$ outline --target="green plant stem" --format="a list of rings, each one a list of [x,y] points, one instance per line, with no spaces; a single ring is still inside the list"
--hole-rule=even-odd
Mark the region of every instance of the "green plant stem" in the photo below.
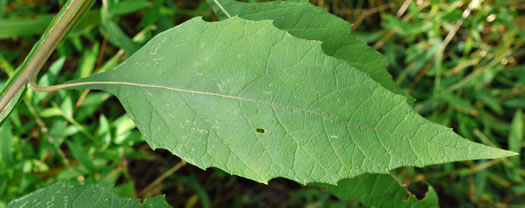
[[[228,18],[231,18],[231,15],[229,13],[222,5],[218,0],[214,0],[214,2],[221,10]]]
[[[8,82],[2,91],[2,96],[0,99],[0,112],[2,113],[20,90],[29,82],[35,80],[38,73],[57,46],[72,26],[89,6],[92,0],[69,0],[63,7],[56,17],[52,24],[48,27],[48,31],[46,31],[19,69]]]

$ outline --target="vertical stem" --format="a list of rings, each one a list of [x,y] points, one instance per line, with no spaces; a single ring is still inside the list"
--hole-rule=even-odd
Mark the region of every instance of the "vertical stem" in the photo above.
[[[62,8],[46,31],[35,45],[30,53],[29,53],[24,62],[6,84],[2,90],[2,96],[0,99],[0,113],[3,113],[6,108],[16,95],[27,83],[35,79],[38,73],[57,46],[72,26],[89,6],[92,0],[69,0]]]

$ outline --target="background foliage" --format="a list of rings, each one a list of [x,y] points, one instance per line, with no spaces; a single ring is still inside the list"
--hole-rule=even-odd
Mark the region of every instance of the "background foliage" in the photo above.
[[[353,31],[388,58],[388,68],[397,84],[416,99],[414,106],[418,112],[433,121],[449,126],[466,138],[489,145],[521,152],[523,132],[523,119],[521,109],[525,107],[525,20],[525,2],[518,0],[475,0],[471,1],[407,0],[384,1],[380,0],[319,0],[311,2],[354,24]],[[85,91],[59,91],[55,93],[35,93],[29,90],[9,120],[0,130],[0,208],[13,199],[58,181],[68,181],[81,184],[94,182],[116,184],[116,192],[122,196],[145,197],[164,193],[171,204],[177,207],[228,207],[232,204],[239,207],[264,207],[274,205],[281,207],[352,207],[359,205],[354,202],[339,201],[322,189],[306,189],[295,183],[284,179],[273,179],[268,186],[229,175],[217,169],[205,171],[182,163],[168,152],[151,150],[115,98],[106,93]],[[55,84],[112,68],[156,34],[194,16],[203,16],[207,20],[217,20],[204,1],[130,0],[98,0],[93,9],[69,35],[50,59],[39,79],[39,85]],[[431,183],[438,194],[442,206],[489,207],[525,204],[525,166],[521,157],[487,161],[472,161],[419,168],[402,168],[392,172],[416,194],[425,193],[424,180]],[[64,1],[58,0],[0,0],[0,80],[4,81],[21,62]]]

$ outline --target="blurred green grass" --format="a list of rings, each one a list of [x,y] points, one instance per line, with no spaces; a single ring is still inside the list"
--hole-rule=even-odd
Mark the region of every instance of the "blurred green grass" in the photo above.
[[[525,100],[525,2],[518,0],[474,0],[470,1],[422,0],[312,0],[314,4],[354,24],[352,31],[387,56],[389,70],[398,84],[417,99],[413,107],[421,114],[435,122],[449,126],[466,138],[488,145],[523,153],[523,111]],[[205,172],[188,164],[145,194],[143,189],[179,162],[177,158],[164,151],[151,151],[116,99],[107,93],[83,91],[60,91],[53,93],[35,93],[29,90],[6,124],[0,130],[0,207],[4,207],[10,200],[55,182],[65,180],[76,183],[89,183],[93,182],[117,184],[116,191],[123,196],[141,197],[165,193],[170,203],[178,207],[269,207],[359,207],[357,202],[341,202],[322,190],[304,188],[293,182],[276,178],[267,186],[229,175],[215,169]],[[59,46],[47,64],[38,82],[42,86],[56,84],[110,69],[122,61],[155,35],[194,16],[201,16],[210,21],[217,20],[204,1],[179,0],[175,1],[155,0],[105,0],[96,3],[94,7]],[[416,193],[421,191],[420,181],[429,181],[438,193],[442,207],[517,207],[525,205],[525,165],[521,156],[512,158],[488,161],[470,161],[419,168],[402,168],[393,172]],[[64,1],[60,0],[0,0],[0,82],[4,82],[26,55]]]

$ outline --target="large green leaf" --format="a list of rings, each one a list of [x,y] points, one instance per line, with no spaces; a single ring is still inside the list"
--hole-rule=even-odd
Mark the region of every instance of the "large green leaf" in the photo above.
[[[40,208],[40,207],[47,208],[92,207],[108,207],[131,208],[138,208],[142,207],[149,208],[155,208],[172,207],[165,201],[164,196],[158,196],[146,199],[142,206],[139,199],[123,198],[116,195],[111,188],[106,186],[97,184],[79,185],[72,185],[64,183],[57,183],[41,189],[13,201],[8,204],[8,208],[21,208],[25,207]]]
[[[386,88],[395,93],[407,97],[411,103],[414,99],[399,88],[395,83],[386,68],[386,59],[374,49],[370,47],[363,41],[359,39],[351,33],[351,24],[309,3],[309,0],[299,0],[277,1],[258,3],[249,3],[239,2],[232,0],[207,0],[214,10],[214,11],[220,19],[226,19],[229,17],[222,11],[226,11],[231,16],[238,16],[245,19],[254,20],[273,20],[276,27],[287,32],[296,37],[311,40],[318,40],[323,42],[322,47],[323,51],[328,55],[347,61],[349,65],[369,74],[371,78]],[[216,3],[222,4],[222,10]]]
[[[385,174],[365,174],[349,179],[345,179],[339,182],[337,186],[329,185],[327,190],[337,196],[338,198],[346,200],[356,200],[367,206],[387,208],[399,208],[422,207],[428,208],[433,207],[439,207],[438,202],[438,198],[436,193],[431,186],[428,186],[428,190],[425,197],[423,199],[419,200],[407,190],[407,188],[400,185],[391,175]]]
[[[152,148],[163,148],[168,150],[200,168],[215,166],[231,173],[265,183],[275,177],[289,178],[303,184],[314,182],[336,184],[339,180],[356,176],[365,173],[387,173],[391,169],[403,166],[420,166],[462,160],[498,158],[517,154],[475,143],[460,137],[449,128],[427,121],[419,115],[405,102],[406,98],[392,93],[371,79],[369,75],[353,68],[345,61],[325,55],[319,42],[299,39],[274,27],[271,21],[253,21],[236,18],[208,24],[197,17],[181,25],[158,35],[125,62],[113,70],[70,83],[69,87],[102,89],[116,95]]]
[[[392,80],[385,67],[385,58],[362,41],[355,37],[350,31],[351,25],[347,22],[321,9],[310,4],[308,0],[298,1],[279,1],[259,3],[247,3],[230,0],[207,0],[219,18],[224,19],[228,18],[224,11],[230,15],[252,20],[273,20],[276,27],[289,33],[298,38],[323,41],[322,49],[328,55],[345,60],[352,66],[362,71],[370,74],[372,78],[386,88],[397,94],[406,96],[412,101],[411,97],[402,92]],[[357,200],[368,206],[384,207],[390,205],[397,207],[438,207],[437,196],[433,190],[428,194],[432,196],[420,201],[410,197],[410,200],[403,200],[408,191],[399,185],[393,178],[385,174],[366,174],[350,179],[346,179],[339,182],[337,187],[331,186],[330,191],[340,198]],[[387,200],[377,200],[378,197]],[[382,182],[376,184],[378,180]]]

